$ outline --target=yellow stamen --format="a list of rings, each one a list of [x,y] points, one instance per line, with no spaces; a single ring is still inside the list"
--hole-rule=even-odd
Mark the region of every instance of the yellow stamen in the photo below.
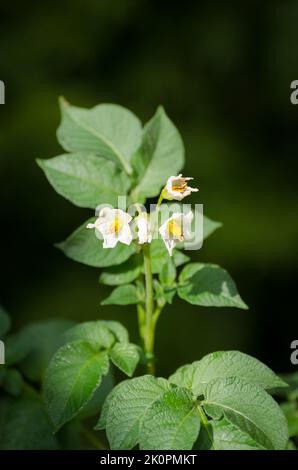
[[[122,223],[119,218],[118,216],[115,216],[114,220],[111,224],[109,228],[109,232],[118,234],[122,227]]]
[[[181,240],[183,239],[183,236],[181,224],[179,223],[175,220],[170,220],[168,223],[168,231],[170,235]]]
[[[184,192],[185,188],[186,190],[187,184],[188,183],[184,182],[180,184],[178,183],[177,185],[177,183],[172,185],[172,189],[173,191]]]

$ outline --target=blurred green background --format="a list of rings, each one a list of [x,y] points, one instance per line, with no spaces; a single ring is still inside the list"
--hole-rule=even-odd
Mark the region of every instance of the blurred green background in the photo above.
[[[157,337],[158,374],[169,374],[179,365],[192,361],[213,350],[238,349],[256,356],[278,371],[291,371],[290,342],[297,337],[297,240],[298,236],[297,191],[298,106],[290,104],[290,83],[298,77],[298,5],[298,1],[228,1],[198,2],[132,0],[110,1],[90,0],[38,2],[14,2],[1,2],[0,27],[0,79],[6,83],[6,105],[0,106],[1,230],[1,302],[11,314],[16,328],[32,320],[53,317],[66,317],[81,320],[104,318],[118,319],[128,326],[134,339],[137,335],[136,318],[133,307],[100,307],[99,302],[111,289],[98,285],[98,271],[65,258],[52,244],[63,239],[89,216],[90,211],[74,207],[54,192],[35,163],[35,158],[48,158],[62,153],[54,135],[60,119],[57,99],[60,94],[77,106],[89,107],[102,102],[118,103],[131,109],[145,122],[154,112],[157,105],[162,104],[182,134],[186,149],[185,174],[194,176],[200,189],[198,196],[192,196],[192,202],[203,202],[206,215],[225,224],[207,241],[201,251],[193,253],[194,259],[219,263],[233,275],[243,299],[251,306],[249,311],[198,308],[178,301],[166,309],[160,321]]]

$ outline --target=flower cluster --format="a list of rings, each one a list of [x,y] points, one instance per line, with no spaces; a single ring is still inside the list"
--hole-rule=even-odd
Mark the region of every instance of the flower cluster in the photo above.
[[[132,242],[134,231],[137,232],[138,244],[151,243],[153,236],[153,225],[149,215],[145,212],[141,212],[133,219],[131,215],[120,209],[113,209],[109,207],[105,207],[100,211],[95,223],[88,223],[87,229],[94,229],[100,233],[103,237],[103,248],[113,248],[120,242],[128,245]],[[190,211],[185,215],[179,212],[175,213],[162,224],[158,231],[163,240],[168,251],[171,257],[174,248],[179,242],[191,239],[191,224],[194,214]],[[198,191],[198,188],[189,187],[187,182],[193,178],[183,177],[180,173],[178,176],[171,176],[162,191],[159,200],[159,205],[163,199],[180,201],[187,196],[194,192]]]

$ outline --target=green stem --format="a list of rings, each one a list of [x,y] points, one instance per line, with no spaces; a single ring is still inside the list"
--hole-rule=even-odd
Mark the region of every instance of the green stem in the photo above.
[[[151,264],[150,248],[150,244],[143,244],[144,267],[145,279],[146,295],[146,299],[145,303],[146,307],[146,311],[144,333],[144,345],[145,353],[148,359],[148,363],[147,367],[150,374],[154,375],[155,371],[153,358],[154,348],[154,333],[155,331],[153,319],[154,306],[153,295],[153,284]]]
[[[155,328],[160,315],[164,307],[164,304],[163,306],[157,307],[154,312],[153,317],[153,322],[154,328]]]
[[[163,190],[162,190],[159,196],[159,197],[156,208],[158,212],[159,207],[161,204],[163,200],[163,194],[164,194]]]
[[[159,209],[161,204],[163,200],[164,190],[162,190],[159,196],[154,217],[152,220],[152,225],[151,229],[153,234],[154,237],[155,235],[155,230],[156,224],[158,227],[159,219]],[[157,235],[158,237],[158,234]]]
[[[213,448],[215,449],[213,442],[213,438],[211,433],[210,430],[210,424],[206,415],[202,407],[198,404],[197,407],[198,412],[201,422],[207,433],[209,439]]]
[[[137,304],[138,323],[139,327],[139,334],[142,341],[144,343],[145,326],[146,318],[146,314],[142,304]]]

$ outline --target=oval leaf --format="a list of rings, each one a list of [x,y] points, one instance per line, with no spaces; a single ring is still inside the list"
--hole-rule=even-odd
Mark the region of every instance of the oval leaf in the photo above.
[[[182,140],[178,131],[174,125],[167,116],[163,108],[159,107],[152,119],[144,126],[143,137],[141,146],[134,156],[132,162],[138,181],[137,185],[133,192],[133,199],[152,197],[158,195],[162,186],[164,186],[169,176],[177,174],[184,164],[184,148]]]
[[[101,320],[101,323],[108,327],[108,328],[115,336],[117,340],[121,343],[128,343],[129,341],[129,335],[127,329],[120,323],[116,321]]]
[[[196,405],[190,392],[184,389],[175,388],[166,392],[151,405],[144,418],[140,434],[140,448],[146,450],[191,450],[197,438],[200,428],[200,421]]]
[[[248,308],[239,295],[234,282],[226,270],[223,269],[217,265],[212,264],[194,263],[189,263],[182,271],[179,278],[180,285],[178,289],[178,294],[181,298],[194,305],[221,307],[236,307],[244,309]]]
[[[217,379],[206,385],[205,399],[203,406],[208,414],[216,419],[223,415],[229,422],[248,435],[258,444],[268,449],[285,449],[288,438],[288,432],[286,419],[278,405],[269,394],[257,385],[248,383],[237,377],[229,377],[231,378]]]
[[[135,245],[133,244],[128,246],[119,242],[114,249],[104,249],[102,240],[99,240],[96,236],[94,231],[86,228],[88,223],[94,223],[95,219],[94,217],[87,221],[77,229],[63,242],[56,245],[56,246],[63,251],[66,256],[74,260],[93,267],[108,267],[120,264],[127,260],[135,251]]]
[[[83,340],[89,343],[89,344],[93,349],[94,351],[98,351],[102,348],[110,348],[115,341],[115,337],[106,325],[100,321],[92,321],[88,322],[84,322],[76,325],[67,331],[65,335],[67,342],[71,342],[77,340]]]
[[[101,303],[101,305],[121,305],[138,304],[141,300],[138,294],[138,291],[135,285],[130,284],[120,286],[114,289],[110,295],[105,299]]]
[[[130,377],[132,376],[139,361],[139,354],[136,345],[129,343],[117,343],[111,350],[109,354],[112,361],[120,370]]]
[[[121,285],[126,284],[132,282],[139,276],[142,271],[142,263],[143,259],[139,254],[135,254],[124,263],[119,266],[115,266],[104,272],[100,275],[99,282],[103,284],[112,286],[117,285]]]
[[[203,238],[204,240],[208,237],[215,231],[219,228],[222,227],[222,223],[211,219],[204,215],[203,216]]]
[[[63,99],[60,100],[62,117],[62,121],[57,132],[58,141],[66,151],[77,152],[92,153],[115,161],[119,166],[123,167],[128,174],[132,172],[129,160],[140,144],[142,132],[140,120],[131,112],[120,106],[112,104],[104,104],[98,105],[89,110],[72,106]]]
[[[44,386],[45,400],[51,420],[56,431],[64,424],[78,414],[83,407],[92,397],[95,391],[101,383],[102,376],[107,374],[109,369],[109,361],[107,352],[95,352],[87,342],[83,341],[78,341],[64,345],[60,348],[53,358],[46,372]]]
[[[213,441],[212,446],[214,450],[266,450],[264,447],[255,442],[255,440],[246,433],[234,426],[226,420],[224,419],[218,421],[212,421],[210,422]]]
[[[112,392],[112,398],[107,398],[108,402],[108,406],[106,410],[106,430],[111,449],[119,450],[126,449],[130,449],[136,446],[140,439],[140,431],[146,412],[155,401],[166,391],[170,388],[170,384],[164,379],[155,378],[152,376],[147,375],[137,378],[128,380],[118,385]]]
[[[188,365],[182,366],[168,379],[173,383],[179,386],[187,388],[193,392],[194,396],[198,396],[204,394],[207,384],[213,380],[218,378],[231,377],[239,377],[250,383],[256,384],[265,389],[272,389],[276,387],[285,387],[288,385],[283,381],[267,366],[255,358],[238,351],[219,351],[207,355],[200,360]]]
[[[44,172],[48,180],[57,192],[71,202],[80,207],[95,208],[101,204],[109,204],[116,207],[118,203],[118,196],[125,195],[129,188],[130,182],[128,176],[122,171],[111,161],[89,154],[65,154],[48,160],[37,160],[37,162]]]

